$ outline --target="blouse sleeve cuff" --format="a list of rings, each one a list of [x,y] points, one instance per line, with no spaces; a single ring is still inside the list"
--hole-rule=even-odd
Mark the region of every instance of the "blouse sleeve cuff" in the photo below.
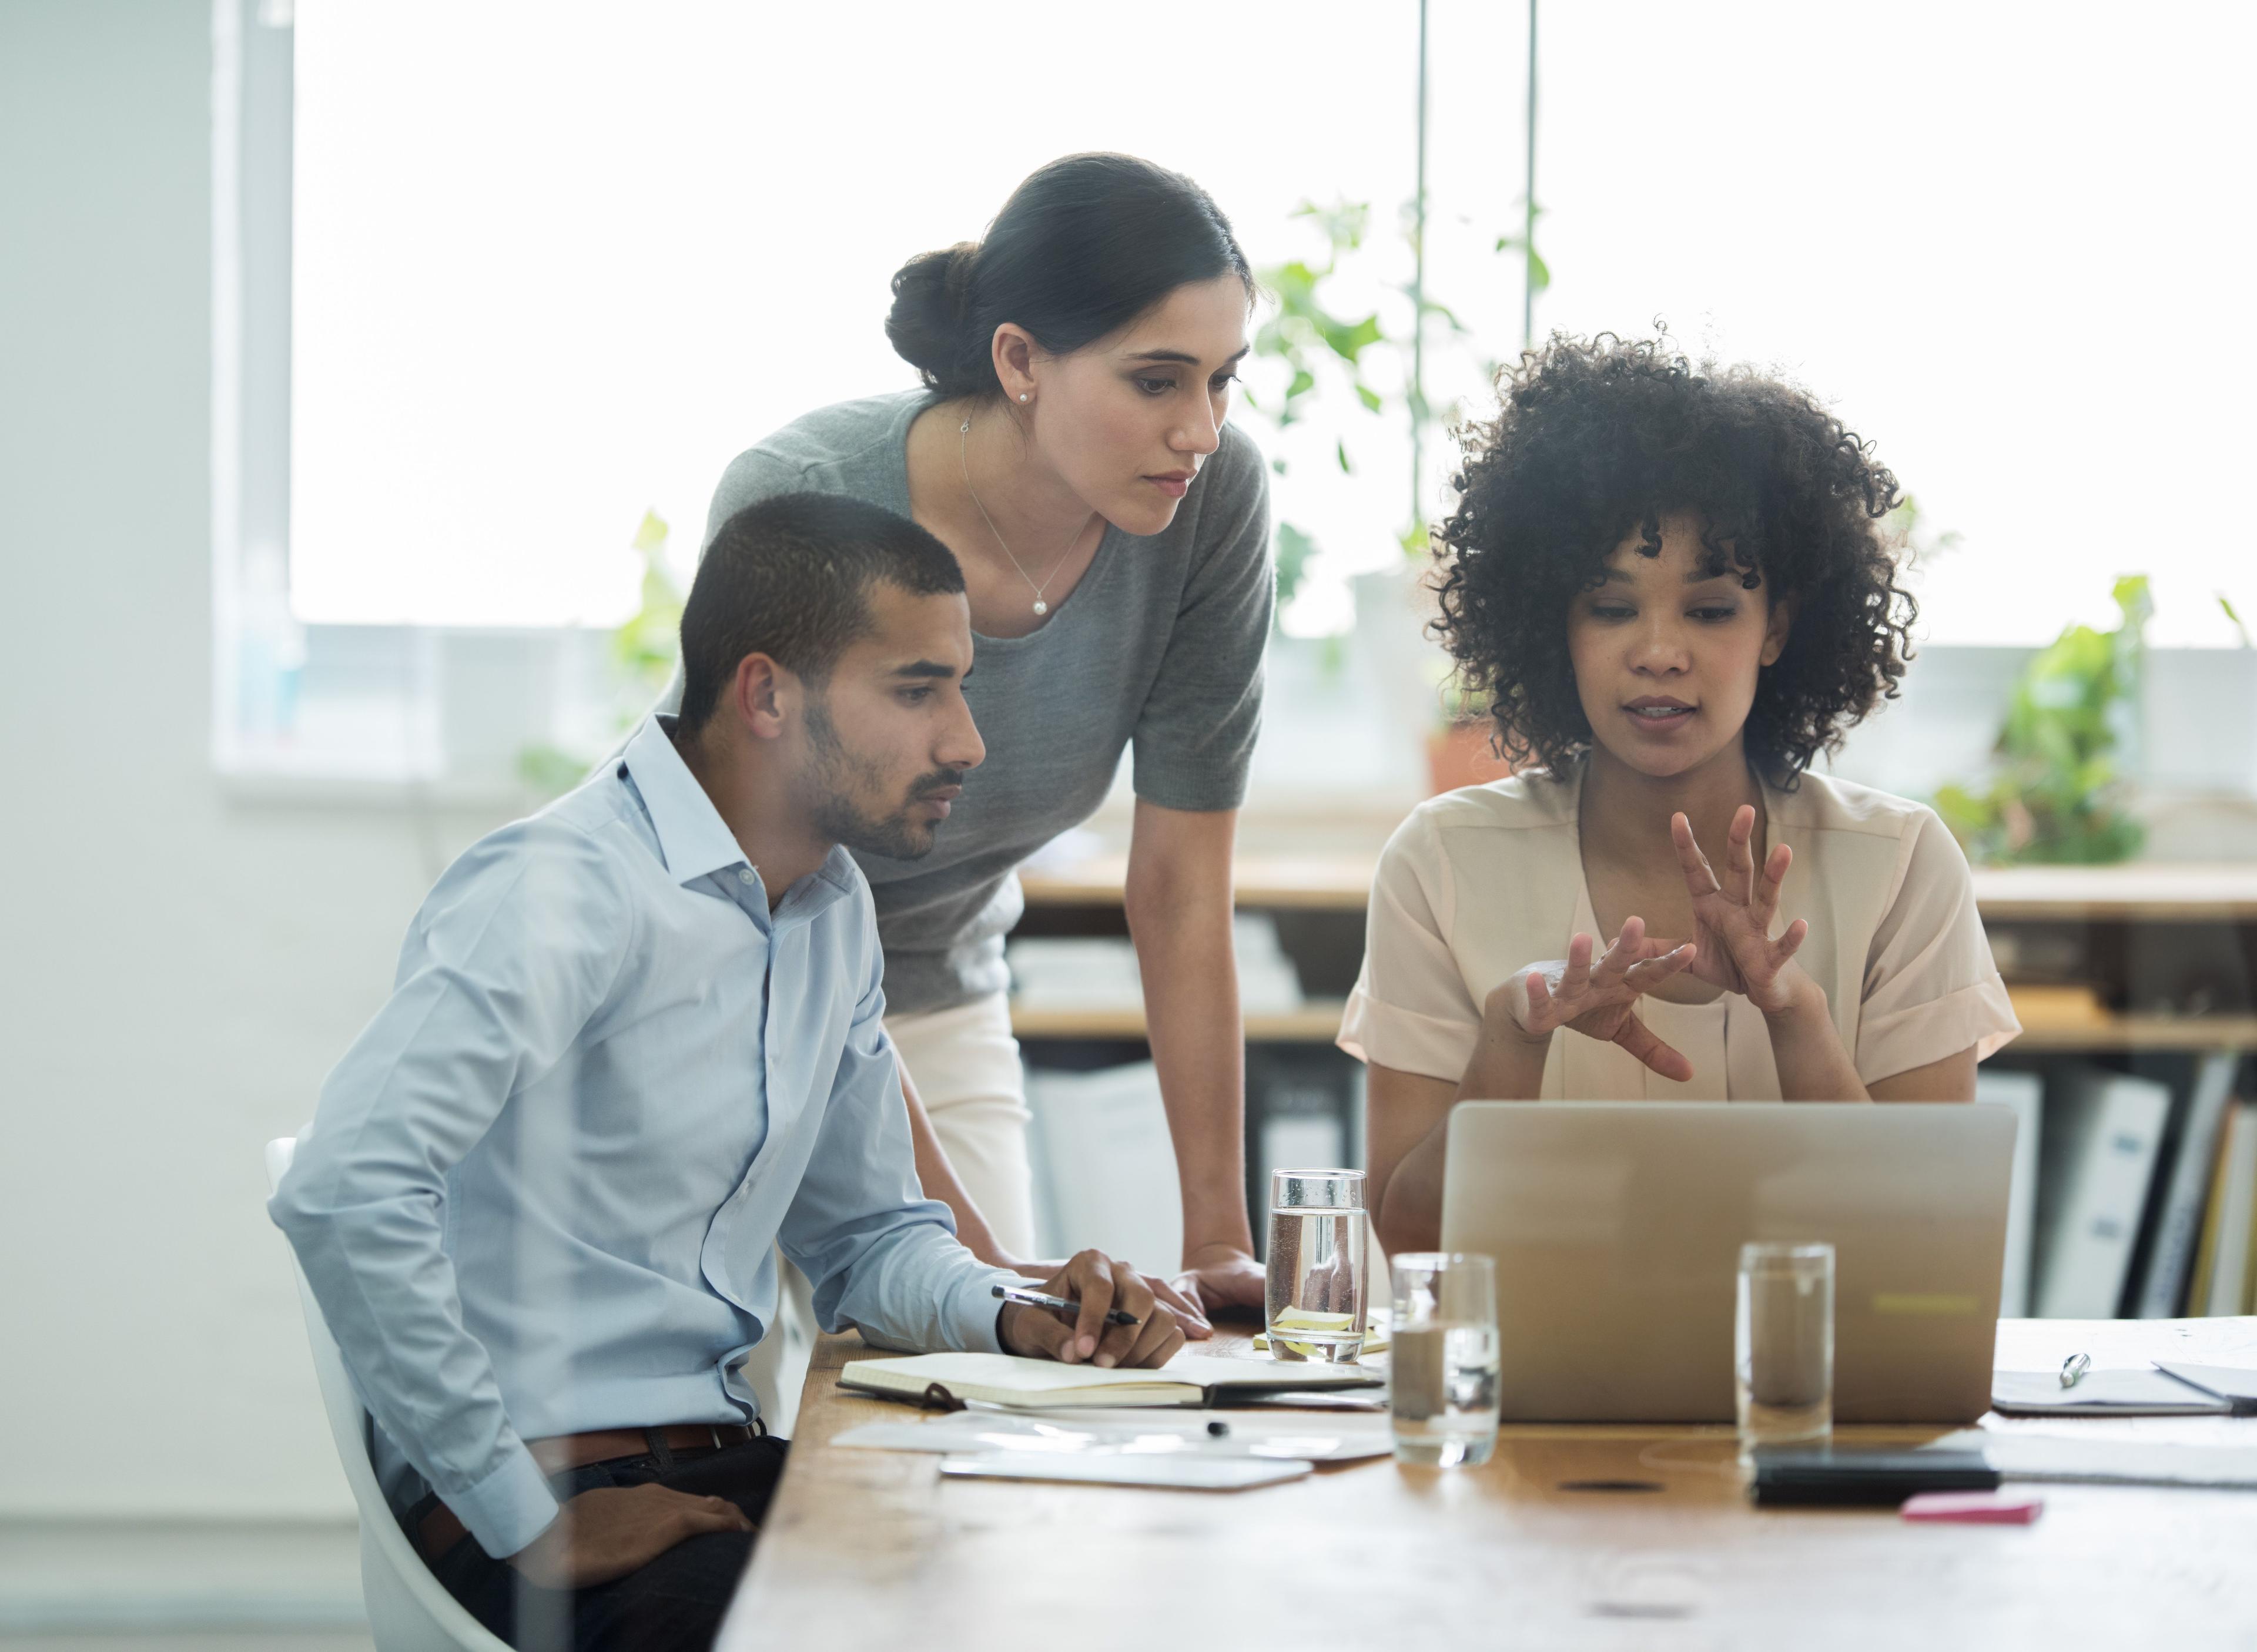
[[[1419,1013],[1381,1002],[1359,986],[1349,998],[1336,1044],[1355,1058],[1400,1070],[1456,1082],[1463,1074],[1478,1042],[1478,1026]]]
[[[1978,1062],[1986,1059],[2022,1032],[2003,981],[1995,975],[1941,998],[1861,1021],[1855,1061],[1860,1077],[1868,1084],[1949,1056],[1972,1045]]]

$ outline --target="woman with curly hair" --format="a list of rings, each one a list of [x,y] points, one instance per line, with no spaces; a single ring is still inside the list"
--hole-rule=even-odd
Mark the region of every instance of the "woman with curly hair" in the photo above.
[[[1914,611],[1882,520],[1900,498],[1893,475],[1805,392],[1747,370],[1697,371],[1666,343],[1553,339],[1509,376],[1496,417],[1464,431],[1458,507],[1440,529],[1440,637],[1467,687],[1487,697],[1511,778],[1438,797],[1417,810],[1388,844],[1375,879],[1365,962],[1339,1041],[1369,1064],[1369,1141],[1377,1227],[1389,1248],[1430,1246],[1438,1239],[1447,1115],[1457,1099],[1971,1100],[1978,1063],[2020,1031],[1980,927],[1964,857],[1926,806],[1808,771],[1900,681]]]

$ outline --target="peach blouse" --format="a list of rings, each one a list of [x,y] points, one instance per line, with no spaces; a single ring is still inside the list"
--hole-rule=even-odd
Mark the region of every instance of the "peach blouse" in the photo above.
[[[1581,859],[1577,822],[1583,765],[1558,780],[1543,769],[1435,797],[1413,812],[1385,847],[1374,880],[1364,963],[1337,1041],[1358,1059],[1456,1082],[1475,1049],[1483,1000],[1496,985],[1530,963],[1565,957],[1571,935],[1598,931]],[[1868,1084],[1974,1047],[1983,1059],[2020,1032],[1976,909],[1969,867],[1956,843],[1928,807],[1849,782],[1807,773],[1794,793],[1766,787],[1769,842],[1793,847],[1778,923],[1806,919],[1811,931],[1796,957],[1825,991],[1834,1022],[1860,1077]],[[1543,1073],[1543,1099],[1780,1100],[1780,1086],[1763,1015],[1741,994],[1723,993],[1704,1005],[1644,999],[1638,1013],[1654,1032],[1691,1059],[1695,1077],[1682,1085],[1658,1076],[1617,1046],[1566,1031],[1553,1039]]]

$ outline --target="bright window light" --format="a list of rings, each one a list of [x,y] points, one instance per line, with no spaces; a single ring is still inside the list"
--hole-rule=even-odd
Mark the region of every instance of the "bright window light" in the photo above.
[[[684,556],[696,549],[713,484],[733,454],[810,407],[913,383],[882,335],[891,274],[912,254],[980,235],[1014,184],[1039,164],[1074,150],[1124,149],[1191,173],[1224,206],[1257,265],[1298,253],[1307,232],[1288,216],[1301,198],[1378,200],[1388,217],[1412,189],[1416,28],[1361,3],[1206,4],[1192,15],[1059,4],[783,6],[703,0],[634,5],[298,0],[293,601],[305,620],[496,625],[614,625],[635,606],[637,564],[626,547],[646,508],[658,508]]]
[[[2236,641],[2214,598],[2222,590],[2257,625],[2257,569],[2240,505],[2253,441],[2246,181],[2256,122],[2245,83],[2257,30],[2249,8],[1739,1],[1733,4],[1546,4],[1540,49],[1539,237],[1557,283],[1539,307],[1539,325],[1631,332],[1661,314],[1688,348],[1781,366],[1822,395],[1894,468],[1934,529],[1960,536],[1921,579],[1925,631],[1937,641],[2039,643],[2072,618],[2113,624],[2110,584],[2123,571],[2154,575],[2156,642]]]
[[[292,601],[305,620],[496,625],[612,625],[634,606],[637,562],[626,547],[647,507],[667,517],[686,561],[721,468],[734,453],[808,408],[910,383],[881,334],[890,274],[909,254],[976,235],[1020,176],[1061,152],[1123,148],[1191,173],[1230,213],[1257,265],[1311,252],[1301,200],[1370,201],[1376,250],[1334,295],[1341,310],[1379,306],[1400,334],[1398,207],[1412,193],[1416,6],[1214,0],[1185,16],[1099,5],[788,7],[696,0],[641,5],[298,0]],[[1589,1],[1543,8],[1539,242],[1554,277],[1535,307],[1538,329],[1646,331],[1659,316],[1691,350],[1779,366],[1826,397],[1912,489],[1931,533],[1956,539],[1919,577],[1927,636],[1942,641],[2041,642],[2071,618],[2106,619],[2115,573],[2155,576],[2158,642],[2232,642],[2217,592],[2257,612],[2257,579],[2231,491],[2252,444],[2239,177],[2253,133],[2238,76],[2257,39],[2246,10]],[[1483,0],[1432,0],[1429,289],[1474,328],[1463,349],[1433,352],[1437,402],[1478,390],[1472,363],[1519,349],[1520,270],[1493,242],[1518,223],[1526,11]],[[1297,433],[1277,507],[1323,542],[1325,571],[1287,626],[1321,632],[1346,623],[1346,575],[1388,563],[1408,512],[1407,448],[1367,419],[1353,476],[1309,459],[1327,431]],[[1429,508],[1447,501],[1440,455],[1426,470]]]

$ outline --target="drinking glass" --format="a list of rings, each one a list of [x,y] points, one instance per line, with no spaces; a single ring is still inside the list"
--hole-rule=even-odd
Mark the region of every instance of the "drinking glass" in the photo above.
[[[1335,1169],[1277,1170],[1274,1175],[1268,1239],[1265,1324],[1271,1356],[1277,1360],[1351,1363],[1358,1359],[1365,1336],[1367,1218],[1363,1172]]]
[[[1735,1337],[1735,1391],[1740,1450],[1744,1459],[1760,1446],[1826,1438],[1832,1429],[1835,1252],[1829,1243],[1751,1243],[1742,1246],[1738,1261]]]
[[[1395,1458],[1401,1463],[1428,1466],[1478,1465],[1489,1458],[1498,1430],[1500,1347],[1492,1259],[1485,1255],[1427,1253],[1397,1254],[1391,1266],[1393,1316],[1390,1331],[1390,1405]]]

